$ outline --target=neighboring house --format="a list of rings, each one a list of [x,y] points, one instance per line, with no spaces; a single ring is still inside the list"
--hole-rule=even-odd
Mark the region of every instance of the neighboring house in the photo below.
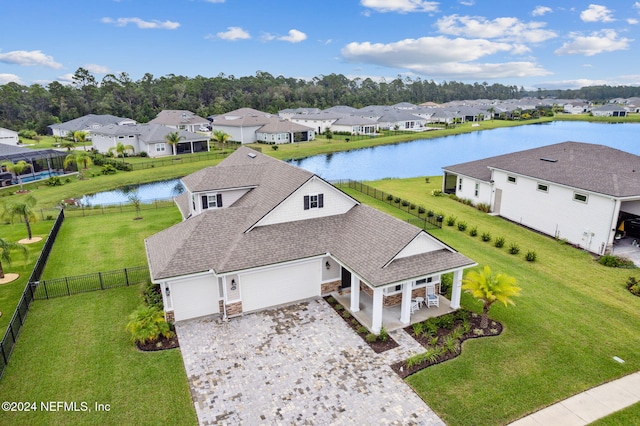
[[[21,179],[25,182],[39,179],[48,178],[52,172],[62,172],[64,160],[68,153],[65,151],[60,151],[52,149],[30,149],[15,145],[4,144],[0,144],[0,163],[5,161],[13,163],[24,161],[32,166],[26,169],[21,174]],[[0,186],[6,186],[17,182],[12,174],[7,171],[5,167],[0,167]]]
[[[117,117],[112,115],[103,115],[89,114],[82,117],[62,123],[47,126],[48,132],[54,136],[59,137],[65,137],[76,131],[85,131],[91,136],[94,130],[98,130],[106,126],[111,126],[115,125],[119,126],[136,124],[136,121],[128,118]]]
[[[230,140],[246,144],[257,142],[274,143],[276,144],[309,141],[315,139],[315,131],[310,127],[298,124],[292,121],[288,121],[278,116],[249,108],[241,108],[233,111],[215,116],[211,123],[213,130],[220,130],[230,135]]]
[[[18,132],[16,132],[12,130],[4,128],[0,128],[0,144],[10,145],[17,146],[19,143],[19,139]]]
[[[166,137],[169,133],[177,131],[181,137],[180,141],[177,145],[177,154],[190,153],[209,151],[209,137],[201,134],[180,130],[157,124],[136,124],[138,125],[120,126],[112,126],[104,127],[99,130],[94,131],[92,143],[94,148],[103,153],[108,152],[110,148],[116,147],[117,143],[121,143],[124,145],[131,145],[136,153],[143,151],[147,153],[150,157],[157,157],[169,155],[173,155],[173,148],[170,144],[166,143]]]
[[[439,283],[443,273],[453,273],[451,308],[460,308],[462,270],[476,264],[417,227],[362,204],[314,174],[245,147],[241,147],[216,166],[204,169],[182,178],[186,192],[175,199],[185,220],[146,239],[145,244],[152,280],[160,285],[167,319],[177,321],[209,315],[229,317],[322,296],[342,289],[349,292],[351,311],[360,311],[360,298],[372,298],[371,318],[371,329],[375,334],[381,331],[383,310],[392,305],[401,305],[400,321],[410,324],[411,298],[424,294],[428,283]]]
[[[378,121],[356,115],[344,115],[336,120],[331,124],[330,129],[333,132],[349,133],[353,135],[372,135],[378,133]]]
[[[640,156],[604,146],[577,142],[565,142],[547,146],[455,165],[444,167],[443,190],[474,202],[490,204],[493,213],[553,237],[566,240],[594,253],[605,254],[611,251],[617,230],[623,220],[640,218]]]
[[[189,132],[208,132],[210,123],[206,118],[203,118],[187,110],[163,110],[153,119],[149,121],[149,124],[159,124],[178,130],[185,130]]]
[[[615,117],[626,117],[628,112],[626,108],[617,105],[610,104],[606,105],[595,107],[591,109],[592,116]]]

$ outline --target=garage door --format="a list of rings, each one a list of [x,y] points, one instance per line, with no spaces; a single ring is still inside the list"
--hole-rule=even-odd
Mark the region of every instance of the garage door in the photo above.
[[[219,313],[219,305],[218,286],[213,276],[208,276],[186,281],[175,282],[171,284],[171,296],[173,304],[175,320],[178,321]]]
[[[316,261],[265,271],[259,273],[242,275],[240,279],[240,286],[242,298],[243,312],[254,311],[313,297],[319,296],[321,289],[320,285],[321,265],[320,261]]]

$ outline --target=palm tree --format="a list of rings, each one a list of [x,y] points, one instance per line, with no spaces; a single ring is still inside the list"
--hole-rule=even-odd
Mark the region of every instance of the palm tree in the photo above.
[[[88,152],[84,151],[75,151],[75,152],[66,156],[62,166],[66,169],[69,164],[75,164],[79,167],[81,163],[86,171],[92,163],[92,159]]]
[[[6,170],[14,174],[17,178],[20,185],[20,191],[23,191],[23,184],[20,175],[28,168],[34,167],[29,163],[23,160],[21,160],[16,163],[9,161],[5,161],[0,164],[6,168]]]
[[[31,223],[37,221],[37,217],[33,208],[37,202],[33,196],[29,196],[23,201],[14,202],[4,206],[3,217],[11,221],[17,216],[23,220],[27,229],[28,239],[31,240],[32,236]]]
[[[212,133],[212,139],[220,144],[222,144],[222,148],[224,149],[224,145],[230,138],[232,136],[223,131],[218,129],[219,130],[214,130]]]
[[[4,270],[2,264],[3,260],[7,264],[11,265],[11,259],[10,252],[13,250],[19,250],[27,257],[28,254],[26,249],[23,245],[16,243],[9,242],[1,238],[0,239],[0,279],[5,278]]]
[[[506,306],[509,304],[515,304],[511,298],[520,295],[521,288],[517,286],[515,278],[505,274],[493,274],[489,266],[485,266],[481,271],[473,270],[468,272],[462,282],[462,289],[471,294],[477,299],[484,303],[480,327],[483,328],[488,328],[488,312],[492,304],[496,302],[502,302]]]
[[[180,136],[179,132],[177,131],[173,131],[175,132],[169,132],[166,136],[165,134],[165,139],[168,144],[172,145],[173,151],[173,155],[177,155],[177,145],[180,141],[180,140],[184,139],[184,136]]]
[[[129,151],[134,154],[134,147],[131,145],[126,145],[119,142],[113,147],[109,148],[108,152],[112,152],[114,151],[116,152],[116,156],[120,156],[122,157],[122,161],[124,162],[125,154],[128,150]]]
[[[84,144],[86,140],[87,132],[79,130],[74,132],[73,131],[73,136],[75,144],[76,143],[82,143],[83,145],[84,150],[86,151],[86,147]]]

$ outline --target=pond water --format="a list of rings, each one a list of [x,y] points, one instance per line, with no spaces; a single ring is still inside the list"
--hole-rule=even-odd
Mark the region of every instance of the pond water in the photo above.
[[[623,123],[619,124],[557,121],[549,123],[519,126],[480,131],[431,139],[423,139],[399,144],[360,149],[352,151],[320,155],[298,160],[291,160],[290,163],[310,171],[329,181],[342,179],[365,180],[375,180],[389,177],[398,178],[441,175],[443,167],[465,162],[566,141],[586,142],[605,145],[640,155],[640,123]]]
[[[136,185],[130,185],[113,190],[84,196],[79,200],[81,204],[86,206],[105,205],[113,205],[130,202],[129,197],[136,196],[140,199],[142,203],[151,203],[157,200],[165,200],[170,199],[184,192],[184,188],[179,179],[173,179],[169,180],[155,182]]]
[[[619,124],[559,121],[548,123],[480,131],[431,139],[424,139],[393,145],[388,145],[315,156],[289,162],[294,165],[303,168],[331,181],[340,179],[375,180],[389,177],[398,178],[442,175],[442,167],[455,164],[566,141],[586,142],[605,145],[640,155],[640,123],[629,123]],[[137,194],[141,200],[148,202],[158,199],[169,199],[185,191],[178,178],[149,184],[135,185],[84,197],[82,203],[86,205],[101,205],[127,203],[130,194]]]

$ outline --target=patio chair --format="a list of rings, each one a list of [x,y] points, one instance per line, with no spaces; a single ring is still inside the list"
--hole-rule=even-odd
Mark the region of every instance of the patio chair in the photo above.
[[[412,314],[416,312],[416,311],[420,309],[419,303],[416,301],[411,300],[413,301],[411,301],[410,314]]]
[[[431,307],[432,306],[439,307],[439,297],[436,293],[435,288],[435,286],[427,286],[426,289],[426,300],[427,308]]]

